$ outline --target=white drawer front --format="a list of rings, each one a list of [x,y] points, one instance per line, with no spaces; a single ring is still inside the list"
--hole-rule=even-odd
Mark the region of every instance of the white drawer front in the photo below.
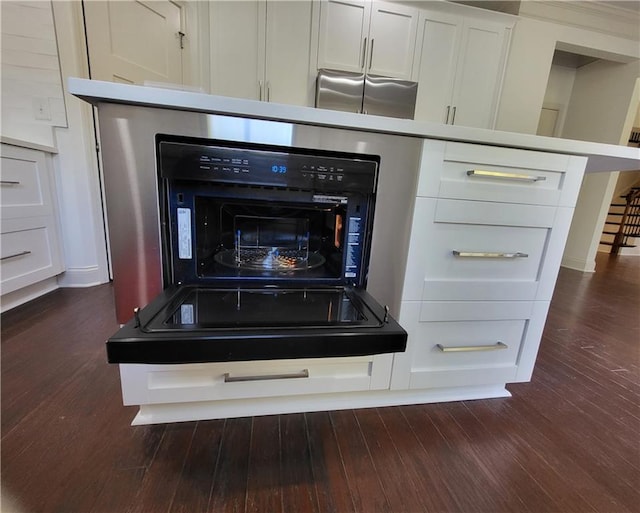
[[[56,239],[51,221],[45,218],[37,222],[37,220],[29,220],[30,227],[14,230],[7,230],[6,227],[10,222],[3,222],[3,232],[0,236],[1,244],[0,264],[2,293],[5,294],[60,273],[62,269]]]
[[[570,156],[524,150],[448,142],[449,143],[431,144],[439,152],[439,159],[432,158],[428,161],[424,160],[418,187],[418,196],[555,206],[557,205],[574,206],[583,172]]]
[[[527,337],[530,320],[535,312],[535,301],[517,302],[402,302],[400,321],[408,333],[408,347],[405,355],[396,355],[393,372],[392,388],[411,388],[454,387],[504,383],[516,380],[521,351]]]
[[[145,404],[240,399],[367,390],[388,387],[392,355],[379,355],[368,357],[342,358],[303,360],[281,360],[249,362],[169,365],[150,365],[124,364],[120,365],[124,404]],[[386,373],[385,380],[373,375],[377,363]]]
[[[50,214],[52,210],[49,170],[47,158],[43,152],[21,148],[2,145],[1,165],[2,173],[0,180],[0,203],[2,207],[2,215],[4,219],[28,216],[41,216]]]
[[[552,207],[524,206],[493,203],[417,198],[403,296],[403,300],[499,300],[503,299],[522,300],[535,299],[542,274],[543,261],[557,210]]]

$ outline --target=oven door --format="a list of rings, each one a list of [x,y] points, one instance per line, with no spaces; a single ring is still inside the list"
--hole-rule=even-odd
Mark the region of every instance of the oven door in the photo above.
[[[405,351],[407,332],[363,289],[347,287],[285,287],[219,288],[193,285],[169,287],[106,342],[109,363],[181,364],[186,363],[359,356]]]

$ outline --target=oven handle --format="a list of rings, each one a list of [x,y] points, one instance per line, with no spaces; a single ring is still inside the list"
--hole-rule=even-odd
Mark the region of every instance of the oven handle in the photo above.
[[[303,369],[302,371],[294,373],[282,374],[259,375],[247,376],[231,376],[230,373],[224,373],[224,382],[227,383],[239,382],[258,381],[272,380],[281,379],[288,379],[309,378],[309,369]]]

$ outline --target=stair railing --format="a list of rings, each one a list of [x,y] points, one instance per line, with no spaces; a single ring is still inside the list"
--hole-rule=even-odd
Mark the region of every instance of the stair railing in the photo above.
[[[624,211],[620,222],[618,231],[616,234],[612,245],[611,254],[617,254],[619,249],[627,246],[628,239],[632,237],[640,237],[640,188],[634,186],[624,197],[626,201]]]

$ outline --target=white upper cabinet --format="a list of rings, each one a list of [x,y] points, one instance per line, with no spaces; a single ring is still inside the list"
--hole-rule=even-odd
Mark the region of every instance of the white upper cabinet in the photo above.
[[[212,94],[299,105],[308,105],[308,92],[312,2],[267,0],[269,1],[220,1],[210,3],[211,89]]]
[[[318,56],[318,68],[325,68],[357,72],[364,70],[366,54],[365,54],[369,29],[370,13],[371,4],[362,0],[328,0],[321,3],[320,20],[319,51]]]
[[[418,10],[394,3],[353,0],[323,0],[321,4],[318,58],[318,67],[345,71],[362,72],[404,79],[411,79],[418,23]]]
[[[368,53],[368,63],[367,72],[373,74],[407,79],[411,78],[418,23],[418,10],[386,2],[373,2],[369,34],[370,38]]]
[[[312,96],[309,92],[309,85],[312,81],[309,76],[310,60],[310,43],[312,7],[312,3],[308,1],[266,1],[266,48],[265,71],[263,93],[263,100],[282,103],[306,106]]]
[[[422,11],[420,17],[418,91],[415,119],[484,128],[493,128],[511,31],[513,23],[474,18],[455,14],[426,11]]]

